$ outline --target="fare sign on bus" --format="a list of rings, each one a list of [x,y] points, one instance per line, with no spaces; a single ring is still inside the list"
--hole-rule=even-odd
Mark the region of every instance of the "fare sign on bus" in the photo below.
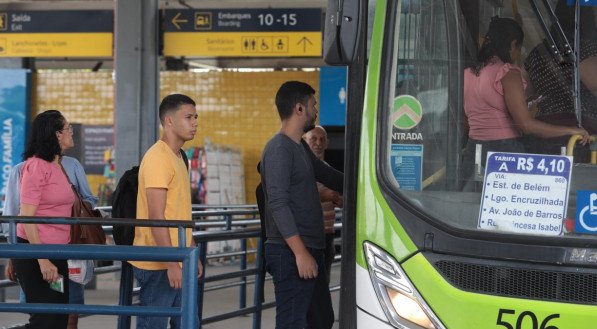
[[[523,234],[544,235],[560,235],[567,208],[572,162],[572,157],[562,156],[488,152],[478,226],[481,229]]]

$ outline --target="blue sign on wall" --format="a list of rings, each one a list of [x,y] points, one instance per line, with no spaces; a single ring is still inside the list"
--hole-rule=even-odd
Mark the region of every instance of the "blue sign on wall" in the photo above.
[[[320,124],[323,126],[344,126],[345,124],[347,93],[347,71],[346,67],[321,67],[320,72],[320,98],[319,102]]]
[[[27,119],[29,111],[29,83],[30,71],[19,69],[0,69],[0,138],[2,145],[1,151],[3,155],[0,157],[2,174],[0,177],[0,183],[2,196],[1,200],[3,205],[4,196],[10,172],[13,166],[22,161],[22,153],[24,152],[26,132]]]

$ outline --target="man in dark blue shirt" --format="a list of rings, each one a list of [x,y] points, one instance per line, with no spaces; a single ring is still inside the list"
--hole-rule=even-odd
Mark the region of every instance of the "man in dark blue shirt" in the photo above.
[[[303,134],[314,127],[318,112],[316,107],[315,90],[306,83],[295,81],[288,81],[281,86],[276,95],[276,106],[282,122],[280,132],[269,141],[264,149],[261,161],[261,180],[264,188],[266,201],[265,213],[266,241],[265,252],[267,269],[273,275],[276,298],[276,328],[331,328],[334,320],[331,298],[327,284],[324,262],[325,239],[323,223],[323,214],[316,182],[320,182],[338,192],[342,191],[343,175],[317,158],[306,145],[302,138]]]

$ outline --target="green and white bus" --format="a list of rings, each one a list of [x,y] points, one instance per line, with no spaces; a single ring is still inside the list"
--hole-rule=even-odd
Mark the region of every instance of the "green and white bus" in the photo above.
[[[597,235],[597,220],[587,218],[582,231],[578,226],[579,191],[597,191],[597,166],[580,162],[591,151],[588,146],[565,149],[574,155],[568,178],[563,180],[566,193],[553,232],[526,227],[538,221],[526,211],[515,219],[522,225],[488,227],[481,223],[483,188],[463,189],[462,150],[467,141],[466,120],[463,111],[463,71],[475,56],[492,16],[512,17],[521,24],[525,33],[522,61],[537,46],[544,43],[558,64],[572,66],[574,75],[562,91],[572,95],[570,112],[550,120],[556,124],[571,119],[574,124],[590,125],[594,113],[583,113],[579,89],[588,88],[579,69],[583,54],[578,54],[578,44],[597,40],[597,30],[582,31],[576,24],[571,37],[564,38],[555,0],[329,0],[324,45],[325,59],[330,65],[348,65],[348,103],[346,129],[345,187],[340,328],[445,328],[566,329],[597,328]],[[528,139],[528,148],[549,145],[556,149],[554,159],[571,159],[561,156],[561,147],[566,146],[567,139]],[[588,9],[595,20],[590,0],[569,1],[577,23]],[[476,162],[476,187],[488,185],[484,169]],[[505,184],[518,184],[510,175]],[[533,180],[533,176],[523,175],[521,179]],[[532,193],[543,193],[540,186]]]

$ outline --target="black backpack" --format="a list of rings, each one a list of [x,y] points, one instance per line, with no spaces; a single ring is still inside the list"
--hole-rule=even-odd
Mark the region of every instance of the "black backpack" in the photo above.
[[[127,218],[132,219],[136,218],[137,199],[138,187],[138,180],[139,166],[135,166],[126,171],[120,179],[113,194],[112,201],[112,218]],[[135,226],[121,225],[115,224],[113,227],[113,239],[117,245],[132,245],[135,237]],[[188,171],[188,159],[185,152],[181,149],[180,152]]]

